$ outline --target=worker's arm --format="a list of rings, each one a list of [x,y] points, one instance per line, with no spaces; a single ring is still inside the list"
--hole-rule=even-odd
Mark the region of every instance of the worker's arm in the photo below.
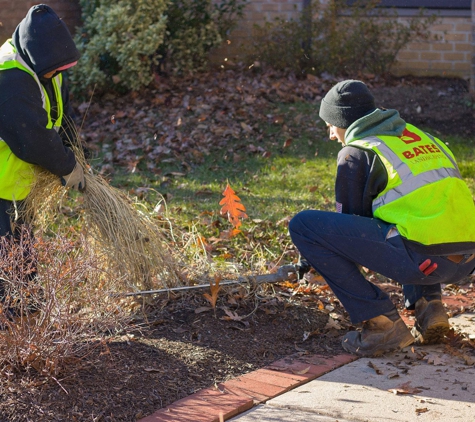
[[[386,187],[387,181],[387,174],[383,165],[375,153],[365,150],[349,146],[346,146],[340,150],[338,155],[337,168],[337,174],[335,184],[335,193],[338,211],[348,214],[353,214],[368,217],[372,217],[372,203],[375,197]]]
[[[73,171],[76,161],[73,152],[63,144],[62,139],[54,129],[46,129],[47,121],[47,114],[42,105],[41,95],[39,86],[31,76],[22,70],[13,69],[0,72],[0,137],[5,141],[16,156],[24,161],[41,166],[55,175],[62,176],[69,174]]]

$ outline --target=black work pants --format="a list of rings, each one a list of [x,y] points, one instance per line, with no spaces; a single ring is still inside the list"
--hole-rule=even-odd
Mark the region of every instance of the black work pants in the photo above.
[[[388,233],[395,226],[378,219],[340,213],[312,210],[307,210],[299,213],[290,221],[289,230],[292,240],[302,255],[324,278],[342,304],[348,312],[353,323],[358,323],[391,311],[395,307],[389,296],[376,285],[367,280],[359,270],[361,265],[400,283],[410,288],[404,291],[407,299],[413,303],[420,297],[441,294],[441,284],[455,284],[472,272],[475,266],[475,261],[455,263],[443,256],[428,256],[409,249],[400,235],[389,237]],[[428,258],[439,266],[431,275],[425,275],[418,267]]]

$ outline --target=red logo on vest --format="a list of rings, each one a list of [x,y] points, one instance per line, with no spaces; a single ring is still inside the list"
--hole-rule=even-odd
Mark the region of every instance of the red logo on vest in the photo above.
[[[411,132],[406,128],[405,128],[400,138],[404,143],[408,144],[420,141],[422,138],[418,135],[412,132]]]

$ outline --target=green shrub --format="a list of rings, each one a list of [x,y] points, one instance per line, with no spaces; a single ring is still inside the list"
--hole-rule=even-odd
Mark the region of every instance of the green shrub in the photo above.
[[[354,2],[350,7],[345,0],[331,0],[327,6],[321,6],[318,0],[314,0],[302,13],[299,20],[286,22],[281,19],[256,28],[256,35],[251,51],[248,51],[248,59],[257,61],[281,70],[289,70],[306,73],[317,73],[327,72],[334,75],[348,76],[361,72],[368,72],[380,75],[386,73],[395,62],[398,52],[408,43],[417,39],[428,39],[430,35],[429,28],[436,20],[435,16],[424,16],[421,9],[419,15],[401,22],[395,10],[376,9],[380,1],[376,0]]]
[[[92,3],[87,0],[79,0],[83,10],[84,27],[77,33],[76,42],[82,54],[81,60],[71,73],[71,80],[75,90],[96,86],[99,90],[107,86],[114,86],[118,88],[137,89],[151,82],[153,75],[151,70],[157,59],[155,53],[164,40],[166,28],[166,19],[164,14],[167,6],[166,0],[97,0]]]
[[[208,65],[208,55],[209,51],[221,44],[227,34],[235,25],[238,18],[242,17],[242,12],[247,0],[225,0],[215,4],[210,0],[172,0],[166,13],[168,19],[166,39],[159,52],[164,59],[162,69],[175,73],[191,73],[202,70]]]
[[[234,26],[237,18],[241,16],[246,0],[224,0],[216,5],[210,0],[109,0],[80,0],[84,25],[79,30],[75,40],[82,54],[79,64],[71,70],[72,90],[80,95],[93,86],[98,90],[112,89],[121,91],[136,90],[149,84],[159,64],[161,69],[175,73],[193,72],[203,69],[208,62],[208,53],[213,48],[219,46],[227,32]]]
[[[207,61],[207,54],[211,49],[220,45],[222,41],[216,22],[217,15],[213,8],[210,0],[174,0],[170,3],[167,13],[167,35],[164,43],[159,51],[161,55],[164,59],[162,69],[176,73],[190,72],[203,69]]]

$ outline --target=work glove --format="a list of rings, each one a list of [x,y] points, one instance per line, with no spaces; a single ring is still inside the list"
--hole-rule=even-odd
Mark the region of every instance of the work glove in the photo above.
[[[298,272],[298,278],[299,280],[303,279],[304,275],[309,272],[312,268],[312,267],[305,259],[301,258],[300,258],[299,262],[295,265],[295,267]]]
[[[61,177],[61,182],[63,186],[72,188],[82,192],[85,188],[86,183],[85,181],[84,172],[82,166],[77,162],[72,172],[67,175]]]

